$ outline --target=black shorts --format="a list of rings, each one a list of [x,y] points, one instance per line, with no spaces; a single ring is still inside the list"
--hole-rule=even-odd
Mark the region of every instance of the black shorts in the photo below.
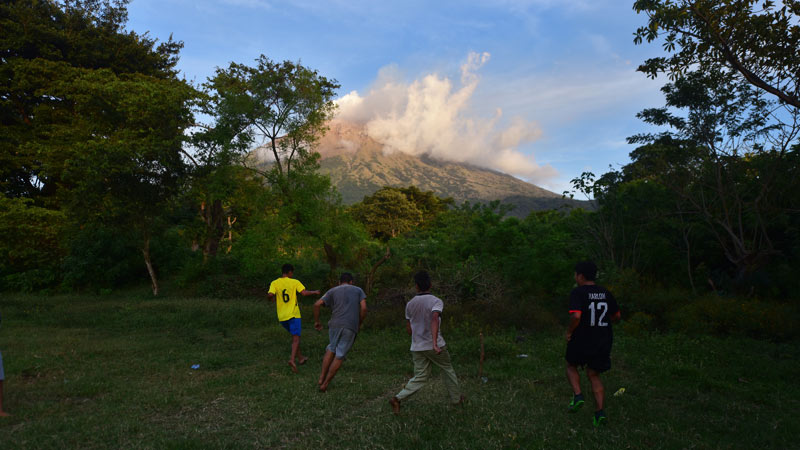
[[[580,341],[573,340],[567,343],[566,357],[566,361],[571,365],[580,367],[585,366],[599,373],[607,371],[611,368],[610,351],[610,345],[606,346],[588,345]]]

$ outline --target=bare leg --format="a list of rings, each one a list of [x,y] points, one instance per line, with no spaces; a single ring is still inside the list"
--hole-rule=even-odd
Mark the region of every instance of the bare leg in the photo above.
[[[291,367],[293,372],[297,373],[297,367],[295,363],[296,358],[299,352],[300,336],[294,335],[292,337],[291,356],[288,362],[289,366]]]
[[[329,384],[336,374],[342,364],[342,360],[335,357],[331,364],[325,380],[323,384],[321,385],[319,389],[324,392],[327,388]]]
[[[308,359],[308,357],[303,355],[299,344],[299,335],[298,338],[298,345],[297,352],[298,364],[301,365],[305,364]]]
[[[580,380],[580,376],[577,367],[567,363],[567,367],[566,372],[568,380],[572,388],[575,395],[581,394]]]
[[[327,349],[323,359],[322,364],[322,368],[318,382],[318,385],[322,385],[326,378],[330,365],[334,358],[335,354]]]
[[[3,410],[3,382],[4,381],[0,380],[0,417],[7,417],[11,415],[7,413]]]
[[[598,373],[591,369],[587,367],[587,375],[591,383],[595,398],[596,402],[596,410],[598,411],[603,409],[604,403],[604,387],[601,381]]]

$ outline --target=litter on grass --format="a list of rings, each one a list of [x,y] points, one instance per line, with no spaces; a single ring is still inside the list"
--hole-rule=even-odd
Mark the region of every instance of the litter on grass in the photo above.
[[[191,369],[196,370],[200,368],[200,365],[199,364],[195,364],[191,366]]]

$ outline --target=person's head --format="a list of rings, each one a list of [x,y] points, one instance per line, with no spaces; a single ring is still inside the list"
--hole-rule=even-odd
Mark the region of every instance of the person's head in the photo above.
[[[347,272],[345,272],[341,274],[340,279],[340,284],[352,284],[353,282],[353,275]]]
[[[418,291],[422,292],[429,291],[431,287],[431,280],[429,274],[425,271],[420,271],[415,274],[414,279]]]
[[[292,275],[294,270],[294,269],[293,265],[287,263],[282,266],[282,274],[285,275]]]
[[[598,269],[594,262],[590,261],[581,261],[576,264],[574,269],[576,281],[581,285],[583,280],[583,282],[594,282],[596,279]]]

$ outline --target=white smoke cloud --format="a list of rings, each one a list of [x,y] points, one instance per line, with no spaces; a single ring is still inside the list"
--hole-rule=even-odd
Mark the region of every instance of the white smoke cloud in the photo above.
[[[532,157],[518,151],[519,146],[532,142],[541,136],[541,131],[535,123],[516,117],[501,125],[502,109],[497,107],[492,118],[471,116],[470,101],[480,81],[476,71],[489,61],[491,54],[471,52],[461,67],[460,86],[455,86],[449,78],[432,73],[410,83],[403,82],[396,66],[382,68],[375,81],[364,97],[354,90],[338,100],[338,118],[365,124],[367,132],[371,138],[383,144],[386,152],[401,152],[412,155],[426,154],[438,159],[475,164],[525,178],[530,181],[543,182],[556,176],[556,170],[550,166],[539,166]]]

